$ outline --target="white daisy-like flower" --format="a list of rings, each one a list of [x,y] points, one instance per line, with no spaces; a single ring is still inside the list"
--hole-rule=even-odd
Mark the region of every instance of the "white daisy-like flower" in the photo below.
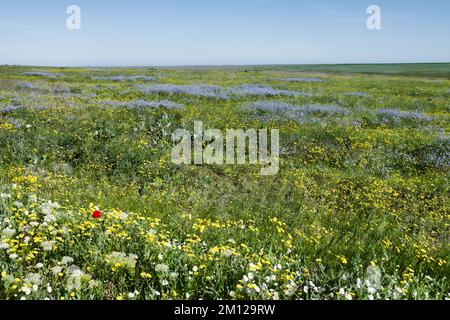
[[[4,193],[0,193],[0,198],[3,200],[10,199],[11,197],[11,195],[9,194]]]
[[[16,233],[16,230],[12,228],[6,227],[8,228],[3,229],[2,234],[5,238],[9,238],[13,237]]]
[[[166,273],[169,271],[169,266],[165,264],[157,264],[155,267],[155,271],[157,272]]]
[[[8,249],[9,248],[9,244],[8,243],[0,242],[0,250],[3,249]]]
[[[62,264],[65,265],[72,263],[75,260],[72,257],[68,256],[64,256],[61,261]]]
[[[21,291],[25,293],[27,295],[31,294],[31,290],[32,291],[30,287],[28,286],[22,286]]]
[[[52,267],[51,270],[54,275],[56,275],[61,272],[62,272],[62,267],[58,266],[54,266],[56,267]]]
[[[38,285],[41,283],[41,275],[37,273],[28,273],[26,277],[25,276],[25,281],[28,283]]]
[[[53,248],[54,241],[43,241],[40,245],[44,251],[51,251]]]

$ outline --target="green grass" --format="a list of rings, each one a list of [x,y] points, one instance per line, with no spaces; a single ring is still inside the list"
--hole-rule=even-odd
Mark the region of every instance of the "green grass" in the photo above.
[[[392,75],[410,76],[431,77],[443,78],[450,79],[450,63],[405,63],[403,64],[351,64],[329,65],[303,65],[281,66],[277,66],[269,67],[272,69],[285,71],[308,72],[345,73],[385,74]]]
[[[113,69],[0,67],[0,263],[0,298],[7,299],[117,299],[222,298],[275,299],[443,299],[449,296],[449,163],[450,97],[449,64],[377,65],[162,68],[121,68]],[[171,133],[178,128],[192,129],[195,120],[202,120],[204,128],[279,128],[281,151],[279,174],[268,177],[261,176],[257,165],[217,166],[176,166],[170,161]],[[155,83],[176,84],[210,84],[227,88],[242,84],[260,84],[279,89],[300,91],[310,94],[296,97],[274,96],[270,97],[234,96],[227,100],[182,94],[142,93],[135,87],[143,81],[93,81],[93,75],[146,75],[156,77]],[[338,106],[348,111],[343,114],[313,114],[294,119],[270,113],[253,113],[242,106],[262,99],[297,105]],[[166,99],[185,105],[182,109],[113,107],[104,102],[140,100],[155,101]],[[62,72],[65,76],[52,79],[21,74],[31,70]],[[285,82],[282,78],[321,77],[323,82]],[[92,212],[98,209],[104,214],[98,219],[91,218]],[[2,112],[8,106],[22,107]]]

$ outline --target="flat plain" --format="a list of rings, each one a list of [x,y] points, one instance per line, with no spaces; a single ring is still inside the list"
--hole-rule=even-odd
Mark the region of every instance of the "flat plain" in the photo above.
[[[0,66],[0,299],[398,299],[450,299],[449,195],[450,143],[450,64],[406,65],[268,66],[229,67],[123,68],[55,68]],[[171,162],[172,132],[180,127],[192,131],[195,121],[202,121],[204,128],[280,129],[280,169],[275,176],[260,176],[261,165],[176,165]]]

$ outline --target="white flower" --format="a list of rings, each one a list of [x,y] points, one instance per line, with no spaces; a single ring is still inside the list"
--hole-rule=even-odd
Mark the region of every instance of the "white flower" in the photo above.
[[[16,232],[16,230],[8,227],[6,228],[2,231],[3,236],[6,238],[10,238],[14,236]]]
[[[159,291],[153,290],[153,296],[160,296],[161,294]]]
[[[106,261],[112,266],[120,265],[125,268],[130,270],[134,270],[138,256],[133,254],[131,254],[127,255],[126,253],[122,252],[112,252],[106,256]]]
[[[44,222],[49,223],[56,222],[56,220],[57,220],[55,216],[49,213],[50,214],[45,215],[44,218]]]
[[[43,241],[41,244],[42,249],[45,251],[51,251],[53,248],[54,241]]]
[[[40,206],[40,207],[44,215],[48,215],[53,211],[60,208],[60,205],[56,202],[49,201],[44,203]]]
[[[28,286],[22,286],[21,291],[25,293],[27,295],[31,294],[31,288]]]
[[[155,271],[157,272],[166,273],[169,271],[169,266],[165,264],[157,264],[155,267]]]
[[[192,272],[197,272],[198,271],[198,267],[196,266],[194,266],[192,270],[194,271]]]
[[[38,285],[41,283],[41,275],[37,273],[28,273],[25,279],[26,282],[31,284]]]
[[[13,260],[17,259],[18,255],[14,253],[15,254],[11,254],[10,253],[9,258]]]
[[[165,279],[163,280],[162,280],[161,284],[164,286],[166,286],[170,283]]]
[[[64,256],[61,261],[62,264],[66,265],[71,263],[75,260],[72,257],[68,256]]]
[[[366,279],[365,284],[366,282],[367,287],[372,287],[378,290],[381,288],[381,279],[382,277],[380,268],[376,266],[370,266],[367,268],[366,275]]]
[[[72,265],[67,268],[68,273],[75,276],[81,276],[81,270],[78,266],[74,265]]]
[[[158,258],[159,260],[163,260],[163,255],[162,254],[158,254]]]
[[[356,284],[356,288],[359,289],[361,288],[362,284],[362,282],[360,278],[357,278]]]
[[[51,293],[52,291],[52,287],[51,286],[47,286],[47,289],[46,289],[48,293]]]
[[[368,287],[367,289],[369,293],[369,294],[373,294],[377,292],[377,290],[376,289],[372,287]]]
[[[43,263],[37,263],[35,266],[36,269],[41,269],[43,267]]]
[[[95,280],[89,280],[88,284],[90,289],[97,287],[99,284],[99,282]]]
[[[225,257],[229,257],[234,253],[229,249],[227,247],[227,249],[220,251],[220,255],[221,255]]]
[[[83,274],[81,270],[78,266],[74,265],[72,265],[67,268],[67,270],[69,274],[68,279],[67,277],[66,287],[68,290],[79,289],[81,288],[81,277]]]
[[[81,277],[79,276],[71,275],[67,278],[66,287],[68,291],[75,289],[79,290],[81,287]]]
[[[13,204],[15,206],[18,208],[22,208],[23,207],[23,203],[19,201],[14,201]]]
[[[54,275],[56,275],[62,271],[62,267],[58,266],[54,266],[56,267],[51,268],[51,272],[52,271]]]
[[[9,244],[7,243],[0,242],[0,249],[5,249],[9,248]]]
[[[4,193],[0,193],[0,198],[3,200],[12,198],[11,197],[11,195],[9,194]]]

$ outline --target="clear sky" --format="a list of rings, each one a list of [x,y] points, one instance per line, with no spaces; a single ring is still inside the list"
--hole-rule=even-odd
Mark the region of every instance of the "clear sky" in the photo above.
[[[450,1],[442,0],[226,0],[0,0],[0,64],[54,65],[69,66],[79,65],[128,66],[163,65],[297,64],[324,63],[428,62],[450,62]],[[369,31],[366,26],[366,8],[374,3],[382,9],[382,31]],[[81,29],[71,31],[66,28],[67,13],[65,9],[73,3],[81,8]]]

